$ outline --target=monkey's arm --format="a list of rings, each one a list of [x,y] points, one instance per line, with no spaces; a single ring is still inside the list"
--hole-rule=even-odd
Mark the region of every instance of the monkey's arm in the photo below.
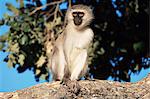
[[[63,37],[64,39],[64,34],[61,34],[58,38],[55,43],[55,47],[54,52],[51,58],[52,59],[51,63],[52,61],[51,66],[51,72],[52,70],[54,80],[62,80],[64,76],[66,62],[63,48],[63,41],[64,43],[63,39],[64,41]]]
[[[72,52],[72,56],[70,57],[74,57],[76,58],[72,58],[71,61],[72,61],[71,68],[71,75],[70,79],[73,80],[77,80],[79,76],[82,71],[83,70],[87,68],[86,59],[87,61],[87,49],[81,49],[77,48]]]

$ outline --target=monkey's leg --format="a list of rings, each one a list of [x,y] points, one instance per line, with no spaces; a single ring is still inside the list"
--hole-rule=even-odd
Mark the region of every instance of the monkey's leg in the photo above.
[[[77,80],[82,70],[83,70],[86,63],[87,57],[87,53],[86,49],[80,49],[80,52],[76,57],[73,62],[72,66],[71,67],[73,66],[73,70],[71,71],[71,75],[70,79],[73,80]]]
[[[59,50],[59,55],[58,60],[59,60],[58,64],[57,73],[57,79],[59,80],[63,80],[65,69],[66,62],[63,50]]]
[[[52,62],[51,60],[52,64],[51,62],[51,68],[53,76],[53,79],[56,80],[62,80],[64,76],[64,71],[66,63],[63,50],[62,51],[60,47],[59,49],[56,49],[52,57]]]

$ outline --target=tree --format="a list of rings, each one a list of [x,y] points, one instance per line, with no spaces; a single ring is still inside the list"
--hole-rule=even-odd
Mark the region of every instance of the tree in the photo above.
[[[23,0],[20,0],[20,7],[16,8],[10,4],[6,5],[8,9],[14,13],[14,16],[10,16],[5,14],[5,17],[0,22],[1,25],[5,24],[11,27],[10,28],[9,32],[4,35],[0,37],[0,48],[5,52],[9,52],[8,56],[4,59],[8,64],[8,66],[14,67],[18,64],[17,72],[21,73],[28,69],[32,70],[35,74],[35,79],[38,81],[40,77],[48,80],[49,75],[47,67],[47,55],[51,54],[46,50],[51,48],[52,43],[63,30],[63,25],[65,10],[60,9],[59,5],[65,2],[69,6],[80,3],[88,5],[92,7],[95,15],[95,19],[91,25],[94,31],[95,35],[93,44],[89,50],[89,56],[90,54],[89,62],[90,68],[89,72],[89,76],[100,79],[106,79],[111,75],[115,80],[122,81],[130,81],[130,74],[140,72],[142,68],[149,68],[150,61],[149,57],[148,38],[148,10],[148,0],[142,0],[144,1],[136,0],[127,0],[123,1],[119,0],[82,0],[78,1],[78,0],[61,1],[47,0],[47,2],[44,6],[40,0],[33,0],[25,4],[24,4]],[[45,44],[48,45],[50,46],[45,46]]]

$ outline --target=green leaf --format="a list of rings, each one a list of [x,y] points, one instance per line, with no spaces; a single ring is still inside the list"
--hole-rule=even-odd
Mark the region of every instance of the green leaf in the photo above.
[[[44,74],[43,73],[40,77],[41,80],[45,80],[48,75],[48,73]]]
[[[11,11],[16,15],[19,15],[19,10],[11,4],[10,3],[6,3],[7,9]]]
[[[0,21],[0,25],[4,25],[5,21],[3,19],[1,20]]]
[[[36,69],[35,74],[36,75],[38,75],[41,71],[42,70]]]
[[[119,52],[127,53],[127,50],[123,48],[119,50],[121,51]]]
[[[110,45],[112,46],[110,47],[115,47],[115,41],[112,41]]]
[[[5,34],[1,36],[0,37],[0,42],[6,42],[6,41],[8,37],[8,33]]]
[[[19,57],[18,62],[20,63],[21,67],[24,63],[25,56],[22,54],[20,54]]]
[[[102,46],[98,52],[97,50],[97,54],[102,55],[105,53],[104,47],[103,49]]]
[[[39,18],[38,21],[38,22],[42,23],[40,22],[44,22],[44,19],[43,18]]]
[[[20,44],[16,43],[13,45],[10,44],[10,51],[15,52],[13,53],[18,53],[19,51],[19,45]]]
[[[41,55],[39,59],[36,63],[37,67],[41,67],[46,61],[46,57],[42,55],[42,57]]]
[[[25,18],[24,21],[25,21],[33,23],[35,21],[32,22],[32,17],[27,17],[29,18]]]
[[[56,19],[56,23],[55,24],[57,25],[61,24],[61,17],[59,17]]]
[[[133,44],[133,49],[137,52],[143,51],[142,50],[143,46],[144,46],[143,42],[138,42]]]
[[[0,41],[0,49],[1,51],[4,47],[4,43],[1,43]]]
[[[25,35],[20,39],[19,43],[22,45],[24,45],[28,43],[28,37],[29,36]]]
[[[13,54],[9,54],[8,57],[10,60],[15,60],[15,58]]]
[[[11,68],[12,68],[13,64],[13,62],[9,59],[7,63],[8,67]]]
[[[10,66],[10,69],[13,65],[13,63],[16,63],[15,58],[13,54],[9,54],[8,57],[8,62],[7,63],[9,68]]]
[[[54,26],[52,22],[48,22],[50,23],[46,23],[44,24],[48,31],[51,30]]]
[[[93,45],[94,49],[95,48],[99,45],[99,41],[96,41]]]
[[[18,23],[16,22],[12,22],[11,26],[14,28],[18,27]]]
[[[10,18],[10,16],[6,13],[3,15],[5,17],[3,18],[9,20]]]
[[[139,65],[137,63],[136,66],[134,68],[135,71],[139,70]]]

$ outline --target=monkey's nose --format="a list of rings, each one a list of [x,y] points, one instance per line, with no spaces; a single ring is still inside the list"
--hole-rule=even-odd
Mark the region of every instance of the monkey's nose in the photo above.
[[[74,18],[74,24],[78,26],[81,25],[82,21],[82,19],[76,18]]]

